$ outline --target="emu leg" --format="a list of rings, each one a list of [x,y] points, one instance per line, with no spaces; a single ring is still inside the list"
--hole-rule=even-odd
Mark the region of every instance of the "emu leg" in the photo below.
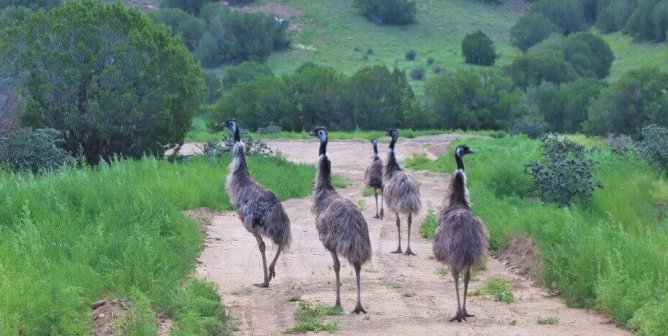
[[[464,292],[463,303],[462,312],[465,318],[466,317],[474,317],[474,315],[470,314],[467,313],[466,307],[467,295],[468,285],[470,278],[470,266],[468,266],[464,275]]]
[[[384,188],[381,188],[381,204],[380,215],[380,219],[383,219],[384,215]]]
[[[279,246],[275,256],[271,263],[269,267],[269,274],[268,279],[270,280],[274,278],[276,274],[275,271],[275,265],[283,248],[282,246]]]
[[[360,282],[360,273],[361,265],[359,264],[355,264],[354,266],[356,274],[357,286],[357,303],[355,309],[351,312],[356,314],[363,313],[367,314],[366,313],[361,304],[361,296],[360,291],[361,293]]]
[[[409,213],[407,222],[408,224],[408,245],[406,250],[405,255],[415,255],[412,251],[410,245],[411,230],[412,220],[412,213]]]
[[[374,192],[375,199],[376,205],[376,216],[375,214],[374,218],[381,218],[378,211],[379,207],[378,206],[378,193],[376,188],[373,188]]]
[[[398,247],[396,251],[390,252],[393,253],[401,253],[403,252],[401,246],[401,239],[400,222],[400,218],[398,212],[395,212],[396,218],[396,223],[398,234]]]
[[[457,312],[455,316],[448,321],[452,322],[454,321],[461,322],[462,320],[466,321],[466,318],[463,313],[461,308],[459,290],[459,271],[455,271],[454,273],[453,271],[453,276],[455,284],[456,293],[457,301],[458,309],[457,307]]]
[[[263,265],[264,281],[263,283],[255,284],[253,284],[257,287],[267,288],[269,285],[269,279],[267,269],[265,250],[265,244],[262,238],[259,233],[254,233],[258,243],[258,246],[262,256]]]
[[[333,266],[336,276],[336,300],[335,307],[341,307],[340,294],[340,275],[339,277],[340,265],[339,260],[337,255],[335,251],[330,251],[332,255],[333,259]]]

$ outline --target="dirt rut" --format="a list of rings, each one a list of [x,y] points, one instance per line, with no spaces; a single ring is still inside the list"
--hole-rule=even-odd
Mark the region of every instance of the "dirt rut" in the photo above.
[[[489,277],[501,277],[511,281],[516,300],[509,304],[471,296],[466,308],[476,316],[463,323],[446,322],[455,314],[456,302],[453,280],[449,274],[440,274],[442,267],[432,256],[431,241],[419,237],[418,228],[428,206],[440,207],[445,191],[445,175],[423,172],[412,172],[420,183],[425,210],[415,218],[412,229],[412,249],[418,255],[411,257],[389,253],[396,248],[397,234],[394,215],[386,211],[385,220],[374,219],[375,205],[373,197],[362,197],[363,173],[370,160],[371,147],[368,141],[330,141],[328,151],[334,173],[345,176],[350,182],[349,187],[338,191],[344,196],[363,206],[363,212],[368,222],[373,249],[373,260],[362,268],[362,302],[369,314],[356,315],[350,313],[355,303],[355,280],[353,268],[342,260],[341,268],[343,315],[330,318],[338,321],[337,334],[346,335],[432,334],[447,335],[631,335],[628,331],[615,327],[607,317],[582,310],[568,308],[557,298],[551,298],[543,289],[533,286],[530,281],[513,273],[501,262],[490,257],[487,269],[480,272],[470,285],[470,291],[477,290]],[[217,213],[207,227],[206,247],[199,260],[198,275],[216,283],[225,304],[236,321],[239,335],[276,335],[293,326],[296,303],[288,301],[290,297],[298,296],[313,303],[333,304],[335,297],[331,255],[321,245],[315,228],[310,198],[288,200],[283,204],[292,222],[293,244],[279,260],[276,267],[277,275],[267,290],[251,286],[262,280],[261,258],[254,237],[246,231],[234,213]],[[397,155],[401,163],[414,153],[424,153],[432,158],[443,154],[447,145],[455,137],[446,135],[401,139],[397,146]],[[315,163],[318,147],[316,141],[268,141],[270,147],[285,154],[293,162]],[[539,325],[536,320],[556,316],[560,321],[555,325]],[[406,220],[402,218],[402,246],[406,246]],[[267,259],[272,258],[276,250],[269,245]],[[385,142],[378,147],[387,148]]]

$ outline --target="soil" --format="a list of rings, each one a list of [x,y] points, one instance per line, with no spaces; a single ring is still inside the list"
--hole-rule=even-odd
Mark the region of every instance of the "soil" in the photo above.
[[[412,173],[419,180],[425,210],[413,220],[411,247],[417,256],[390,254],[398,242],[394,215],[387,212],[383,220],[372,218],[375,213],[374,198],[361,196],[364,169],[370,162],[371,147],[367,140],[331,141],[327,147],[334,174],[344,175],[351,184],[338,192],[361,206],[369,226],[373,250],[373,260],[362,267],[362,302],[368,314],[355,315],[350,313],[355,303],[355,278],[353,268],[342,259],[341,268],[343,315],[329,318],[338,321],[337,334],[346,335],[432,334],[445,335],[631,335],[628,331],[615,326],[608,317],[593,312],[569,308],[557,298],[550,296],[545,289],[534,286],[533,281],[517,274],[505,264],[491,257],[485,270],[479,272],[471,282],[469,292],[479,289],[487,278],[498,277],[511,281],[516,301],[508,304],[476,296],[469,298],[467,309],[476,316],[463,323],[448,322],[456,310],[454,283],[451,277],[432,256],[432,242],[419,236],[418,228],[429,204],[440,207],[446,188],[444,175],[421,171]],[[279,259],[276,268],[276,277],[266,289],[251,286],[262,281],[261,258],[254,237],[246,231],[233,212],[216,213],[206,227],[208,236],[196,270],[199,276],[216,284],[225,304],[236,321],[237,335],[275,335],[293,326],[296,303],[288,301],[293,295],[314,303],[333,304],[335,299],[334,280],[331,256],[320,244],[310,209],[312,202],[310,198],[288,200],[282,203],[291,220],[293,240],[291,248]],[[399,140],[396,149],[399,162],[416,153],[423,153],[432,159],[444,153],[446,147],[455,137],[450,134]],[[271,148],[284,154],[294,162],[313,163],[317,160],[317,141],[277,140],[267,142]],[[559,317],[558,325],[537,325],[538,317]],[[402,218],[402,246],[406,246],[406,220]],[[276,250],[268,241],[267,257],[270,261]]]

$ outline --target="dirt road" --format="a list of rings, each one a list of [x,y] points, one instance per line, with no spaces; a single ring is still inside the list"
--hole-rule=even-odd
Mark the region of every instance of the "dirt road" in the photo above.
[[[330,141],[328,151],[334,173],[347,177],[351,183],[348,188],[338,191],[358,204],[363,200],[365,205],[363,212],[368,222],[373,249],[373,260],[362,268],[362,302],[369,314],[359,316],[350,313],[355,303],[355,280],[353,268],[342,260],[341,278],[344,315],[329,318],[338,321],[338,334],[347,335],[515,335],[631,335],[628,331],[615,327],[609,318],[585,311],[567,308],[558,298],[550,298],[544,290],[533,286],[530,281],[514,274],[498,260],[490,259],[487,269],[472,280],[470,291],[477,289],[490,277],[501,277],[511,281],[516,300],[509,304],[471,296],[467,308],[476,316],[463,323],[446,322],[455,312],[454,282],[449,274],[439,275],[441,265],[432,257],[431,241],[419,237],[418,228],[429,204],[439,208],[445,192],[445,176],[426,172],[413,172],[420,183],[425,210],[415,219],[412,231],[412,247],[417,256],[412,257],[390,253],[396,246],[397,235],[394,215],[386,213],[385,220],[374,219],[375,209],[373,197],[362,197],[363,173],[370,160],[371,146],[365,141]],[[255,288],[251,284],[262,281],[261,259],[254,237],[246,231],[234,213],[216,213],[207,227],[206,247],[199,260],[198,275],[218,285],[221,296],[236,321],[239,335],[276,335],[293,326],[296,303],[287,301],[291,296],[298,296],[313,303],[333,304],[335,297],[331,255],[321,245],[315,228],[310,198],[287,200],[284,206],[291,220],[293,239],[291,249],[280,258],[276,268],[277,275],[268,289]],[[414,153],[425,153],[431,157],[441,155],[452,136],[443,135],[400,140],[396,147],[400,163]],[[315,163],[318,145],[315,141],[270,141],[268,146],[285,154],[291,161]],[[559,317],[557,325],[538,325],[538,317]],[[268,247],[268,258],[274,257],[275,249]],[[386,146],[384,142],[379,145],[384,155]],[[406,237],[404,224],[402,238]]]

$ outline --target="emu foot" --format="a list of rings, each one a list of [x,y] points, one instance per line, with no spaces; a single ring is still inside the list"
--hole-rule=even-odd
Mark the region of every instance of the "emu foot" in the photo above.
[[[269,286],[269,282],[267,281],[263,283],[254,284],[255,287],[264,288],[268,288]]]
[[[393,251],[390,253],[399,254],[404,252],[402,250],[401,247],[398,247],[398,249],[394,251]]]
[[[367,312],[365,311],[360,303],[359,302],[356,306],[356,308],[351,312],[357,314],[362,313],[366,314]]]
[[[273,279],[276,275],[276,274],[275,270],[273,266],[270,266],[269,269],[269,279]]]
[[[405,255],[409,255],[414,256],[417,254],[414,254],[410,248],[409,246],[404,254]]]
[[[381,209],[380,214],[380,219],[383,219],[384,215],[384,213],[383,209]]]
[[[471,314],[470,314],[465,310],[467,309],[463,309],[463,313],[464,317],[475,317],[475,315]]]
[[[458,310],[457,314],[452,318],[448,321],[452,322],[456,321],[459,322],[466,321],[466,317],[464,313],[460,310]]]
[[[378,213],[372,218],[381,219],[382,219],[382,218]]]

